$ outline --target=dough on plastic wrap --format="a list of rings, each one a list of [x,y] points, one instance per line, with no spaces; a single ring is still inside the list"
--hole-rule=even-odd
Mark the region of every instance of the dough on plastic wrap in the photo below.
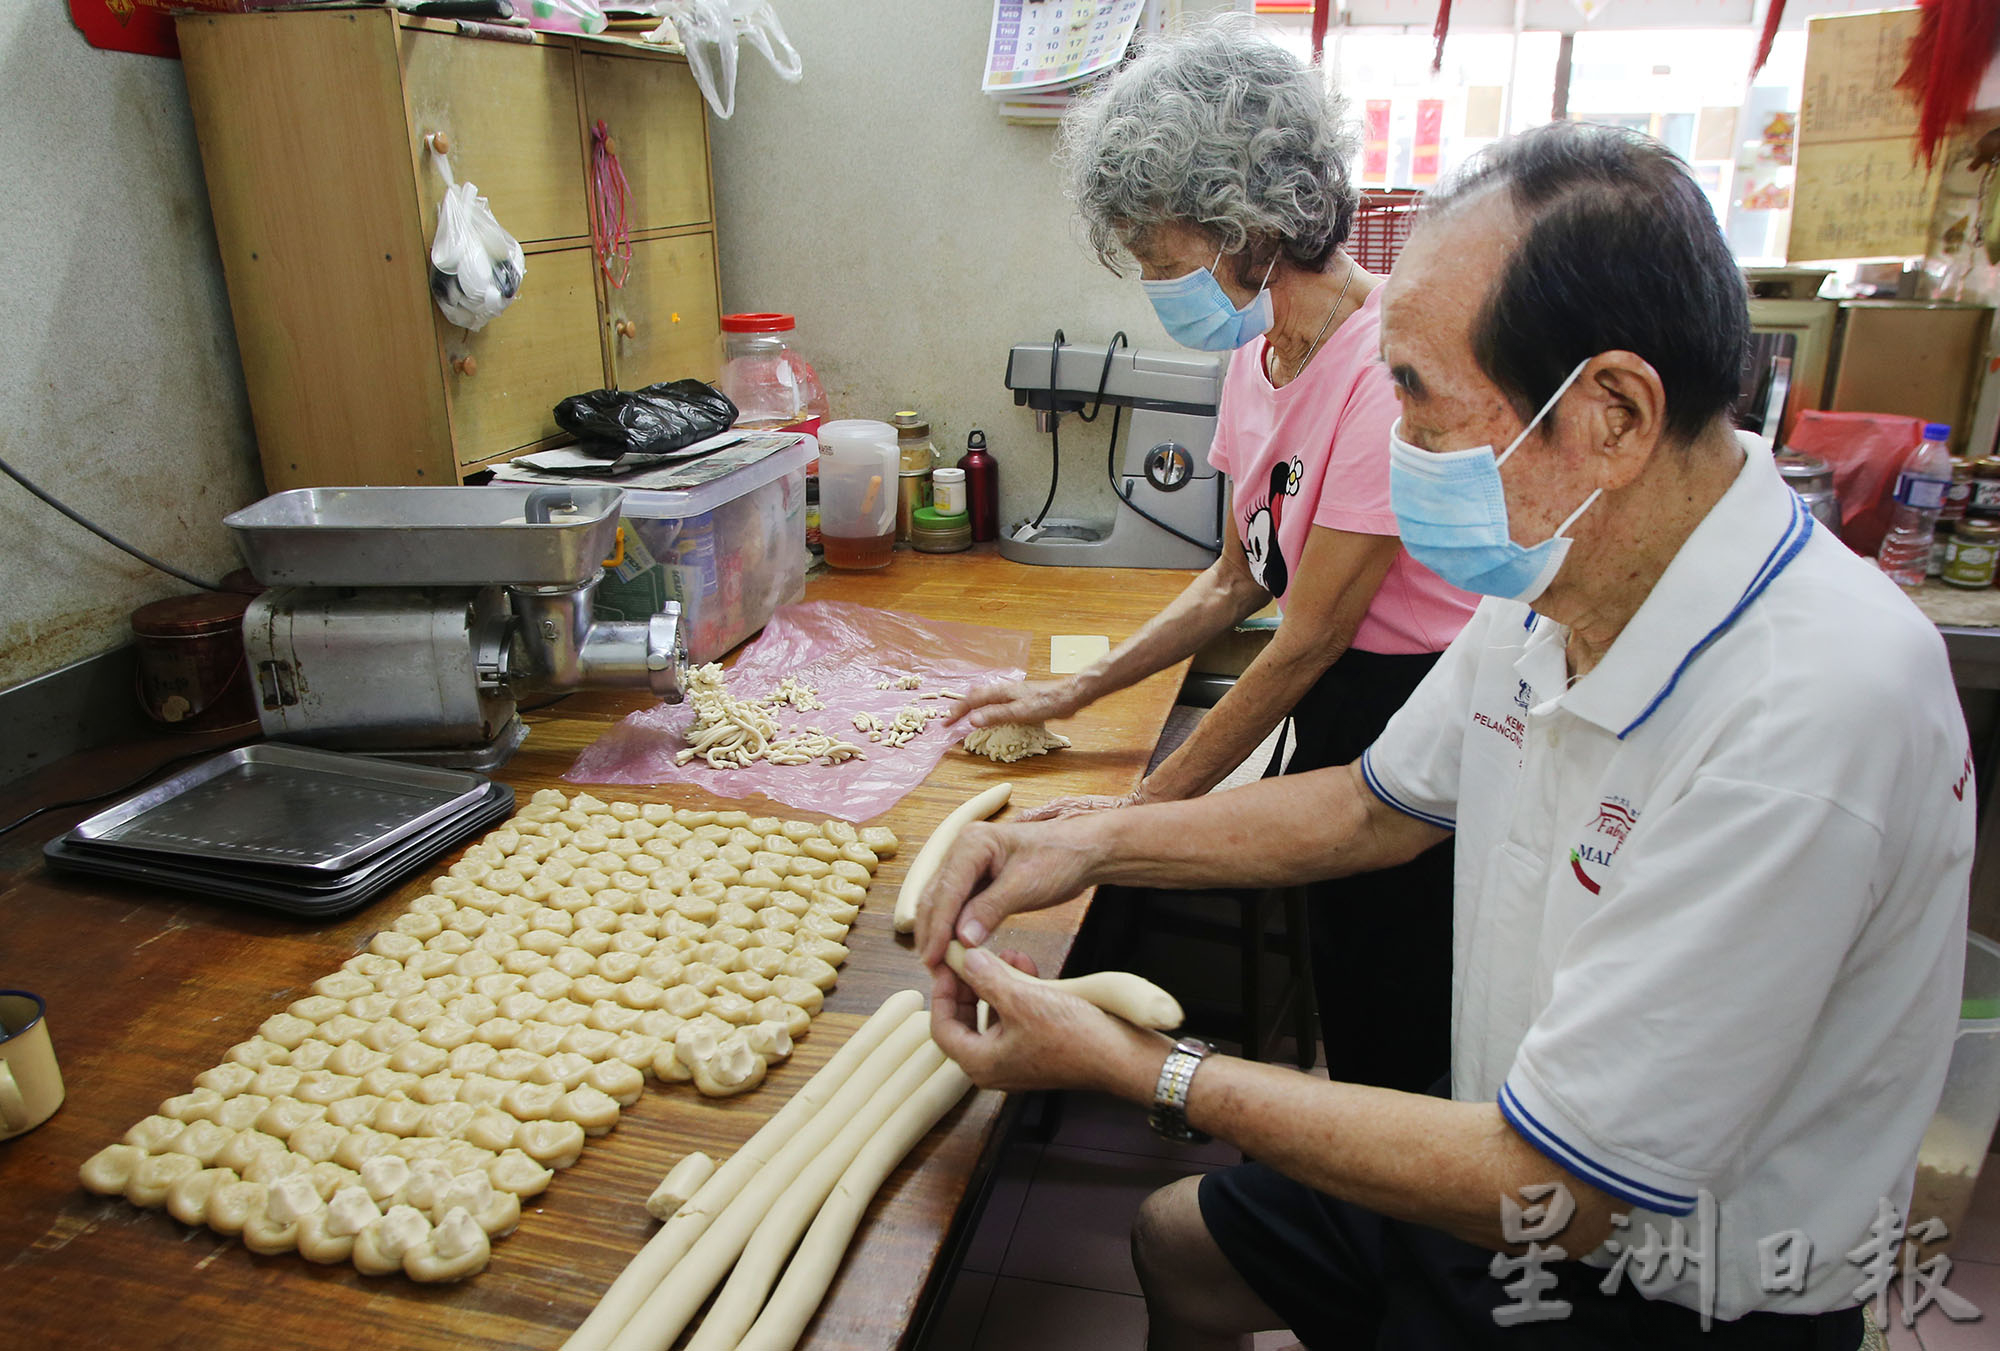
[[[966,751],[1000,763],[1010,763],[1072,746],[1072,742],[1066,736],[1049,731],[1043,723],[1007,724],[976,728],[966,736],[963,745]]]

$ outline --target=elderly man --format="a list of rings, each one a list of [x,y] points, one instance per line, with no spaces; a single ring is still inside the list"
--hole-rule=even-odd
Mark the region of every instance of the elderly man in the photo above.
[[[982,1085],[1102,1089],[1151,1108],[1162,1130],[1221,1135],[1259,1162],[1164,1189],[1146,1204],[1133,1241],[1156,1347],[1227,1347],[1252,1330],[1289,1326],[1310,1346],[1855,1348],[1863,1341],[1862,1299],[1894,1257],[1887,1208],[1908,1205],[1917,1146],[1940,1093],[1959,995],[1973,815],[1967,742],[1939,637],[1892,584],[1814,525],[1763,452],[1734,436],[1727,414],[1747,329],[1743,286],[1704,197],[1658,143],[1613,129],[1563,124],[1501,143],[1433,199],[1386,289],[1381,343],[1403,407],[1390,447],[1395,508],[1407,547],[1447,580],[1488,597],[1428,677],[1357,763],[1190,801],[967,833],[927,895],[918,940],[937,973],[934,1036]],[[972,952],[963,982],[936,966],[950,937],[978,949],[1008,914],[1060,901],[1094,881],[1165,887],[1286,884],[1390,865],[1450,834],[1457,835],[1451,1098],[1328,1082],[1137,1031],[1067,996],[996,979],[990,952]],[[975,994],[1000,1015],[983,1035],[970,1025]]]

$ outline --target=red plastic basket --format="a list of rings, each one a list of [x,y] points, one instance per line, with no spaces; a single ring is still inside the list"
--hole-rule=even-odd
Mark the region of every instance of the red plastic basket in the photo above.
[[[1347,247],[1349,253],[1361,267],[1377,275],[1386,275],[1390,272],[1412,227],[1421,193],[1414,189],[1364,190]]]

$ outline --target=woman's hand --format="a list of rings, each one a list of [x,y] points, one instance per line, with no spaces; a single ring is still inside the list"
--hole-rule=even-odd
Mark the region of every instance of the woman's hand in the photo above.
[[[1072,716],[1091,701],[1073,679],[1031,682],[1015,681],[989,683],[975,688],[953,703],[948,713],[947,724],[964,719],[974,728],[1002,725],[1032,724]]]
[[[1020,822],[1053,821],[1086,814],[1145,804],[1156,799],[1147,796],[1144,784],[1125,795],[1079,795],[1060,797],[1019,813],[1013,820]]]
[[[955,937],[969,948],[980,946],[1008,915],[1061,903],[1078,894],[1091,881],[1090,870],[1096,859],[1094,838],[1098,817],[1084,817],[1076,820],[1032,825],[973,823],[966,826],[919,901],[915,932],[915,952],[933,970],[941,969],[946,947]]]
[[[1014,979],[996,969],[1003,958],[975,948],[967,952],[963,980],[941,966],[937,972],[932,1001],[932,1039],[982,1088],[1009,1092],[1048,1089],[1103,1090],[1139,1103],[1149,1101],[1171,1041],[1124,1023],[1074,995]],[[986,1032],[977,1031],[976,1005],[983,998],[994,1015]],[[1009,952],[1003,957],[1019,970],[1035,975],[1033,963]]]

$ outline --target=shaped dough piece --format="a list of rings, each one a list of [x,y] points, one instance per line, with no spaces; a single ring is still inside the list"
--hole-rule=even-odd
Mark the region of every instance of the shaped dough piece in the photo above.
[[[972,1083],[957,1066],[948,1062],[936,1069],[917,1092],[895,1109],[883,1127],[859,1151],[816,1214],[785,1271],[753,1325],[733,1343],[738,1351],[792,1351],[827,1292],[871,1200],[898,1164],[965,1095]]]
[[[668,1272],[685,1256],[718,1215],[834,1100],[877,1051],[899,1061],[928,1036],[928,1025],[919,1026],[913,1015],[924,1013],[924,997],[908,989],[891,996],[789,1100],[712,1176],[640,1250],[564,1345],[564,1351],[605,1351]],[[873,1081],[849,1101],[863,1100],[880,1081]],[[669,1046],[660,1054],[663,1061],[672,1060]]]
[[[914,931],[918,901],[966,823],[988,818],[1005,806],[1011,795],[1012,783],[1002,783],[986,789],[952,811],[925,843],[911,863],[899,891],[894,911],[894,929],[901,934]]]
[[[429,1239],[432,1226],[420,1211],[406,1205],[396,1205],[357,1236],[352,1254],[353,1265],[364,1275],[384,1275],[401,1269],[403,1256]]]
[[[174,1183],[203,1169],[200,1161],[186,1154],[165,1153],[148,1156],[135,1164],[124,1188],[124,1195],[132,1204],[144,1207],[155,1207],[164,1204],[168,1192]]]
[[[403,1255],[402,1269],[412,1280],[425,1283],[439,1283],[459,1280],[483,1270],[490,1258],[490,1245],[487,1234],[467,1210],[459,1208],[452,1210],[425,1241],[409,1248]]]
[[[1020,982],[1030,982],[1071,993],[1105,1011],[1139,1027],[1164,1031],[1178,1027],[1185,1018],[1180,1005],[1166,990],[1143,978],[1128,972],[1099,972],[1076,978],[1046,981],[1029,975],[1004,962],[994,963],[1007,977]],[[965,949],[955,940],[947,946],[946,963],[955,973],[964,974]]]
[[[89,1190],[100,1195],[122,1195],[137,1165],[148,1156],[142,1147],[125,1143],[119,1143],[105,1147],[89,1158],[79,1169],[79,1182]]]
[[[646,1201],[645,1206],[649,1214],[664,1222],[693,1197],[715,1172],[717,1164],[707,1154],[697,1151],[687,1155],[670,1170]]]
[[[199,1226],[205,1222],[209,1198],[218,1186],[241,1180],[234,1171],[226,1168],[207,1168],[179,1179],[169,1188],[166,1199],[166,1209],[175,1219],[191,1226]]]

